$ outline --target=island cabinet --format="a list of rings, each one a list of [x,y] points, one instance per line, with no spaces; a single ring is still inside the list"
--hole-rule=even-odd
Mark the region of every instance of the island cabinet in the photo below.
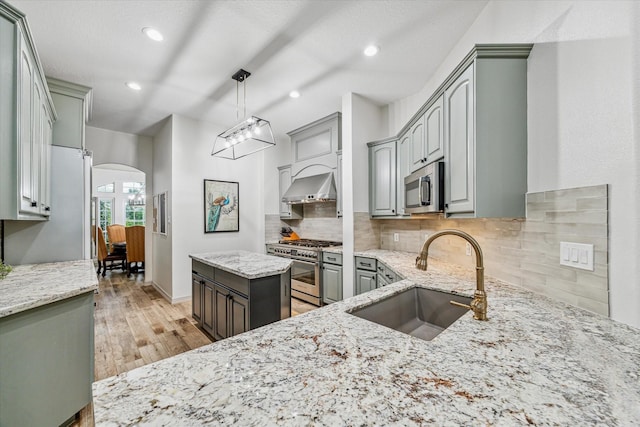
[[[53,124],[56,119],[56,113],[33,41],[24,15],[5,2],[0,2],[0,87],[4,89],[0,93],[0,219],[23,220],[41,220],[49,217],[50,207],[50,149],[52,141]]]
[[[285,273],[252,279],[248,279],[219,268],[208,265],[196,260],[192,260],[192,315],[200,327],[208,333],[216,340],[220,340],[254,329],[290,316],[290,270]]]
[[[323,303],[328,304],[343,300],[343,279],[342,256],[341,254],[322,252],[322,287]]]

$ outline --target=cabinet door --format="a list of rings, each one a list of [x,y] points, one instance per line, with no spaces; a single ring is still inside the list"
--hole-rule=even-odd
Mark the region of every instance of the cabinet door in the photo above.
[[[43,111],[43,146],[41,160],[40,183],[41,201],[41,214],[48,216],[50,215],[51,203],[51,157],[52,135],[52,128],[53,124],[51,118],[43,105],[42,107]]]
[[[233,336],[248,331],[250,327],[249,324],[249,300],[246,298],[234,293],[231,293],[229,299],[229,336]]]
[[[192,317],[197,321],[199,326],[202,326],[202,287],[203,289],[202,283],[197,276],[193,275],[192,278]]]
[[[370,193],[369,197],[370,207],[370,216],[376,216],[395,215],[396,209],[396,141],[391,141],[386,143],[374,146],[369,148],[369,161]]]
[[[210,282],[202,280],[202,300],[203,298],[202,307],[201,322],[203,329],[213,336],[215,336],[215,320],[216,316],[215,297],[215,286]]]
[[[376,282],[377,288],[379,288],[385,286],[389,284],[386,279],[384,275],[380,274],[377,274],[377,279],[376,277],[377,283]]]
[[[33,155],[32,151],[33,147],[33,94],[35,77],[34,74],[33,64],[24,39],[21,34],[20,41],[19,78],[18,86],[19,96],[19,133],[18,137],[19,143],[20,211],[28,213],[37,213],[38,209],[33,192]],[[32,203],[36,203],[35,207]]]
[[[31,168],[32,174],[31,179],[32,191],[31,189],[33,207],[35,202],[36,213],[40,213],[44,208],[41,197],[43,194],[40,189],[40,178],[42,165],[41,161],[43,150],[44,141],[43,116],[44,91],[36,78],[34,84],[32,104],[33,111],[32,118],[32,147]]]
[[[397,149],[397,178],[396,187],[397,211],[398,215],[409,215],[404,211],[405,205],[404,178],[410,174],[411,160],[411,139],[408,133],[407,133],[398,140]]]
[[[282,197],[291,184],[291,166],[279,168],[279,212],[281,218],[290,218],[291,214],[290,205],[282,202]]]
[[[213,332],[212,334],[217,341],[228,337],[229,323],[229,304],[228,300],[230,296],[230,292],[226,289],[220,286],[214,285],[213,288]],[[206,298],[205,303],[206,305]]]
[[[371,290],[376,289],[376,283],[377,283],[375,271],[368,271],[356,270],[356,294],[358,295]]]
[[[426,161],[426,154],[424,150],[424,143],[425,139],[424,132],[424,115],[409,129],[409,136],[411,140],[411,172],[412,172],[424,166]]]
[[[324,264],[322,272],[323,300],[325,304],[341,301],[343,297],[342,292],[343,277],[342,274],[342,266],[328,264]]]
[[[444,94],[426,111],[425,116],[425,133],[424,150],[426,158],[427,158],[426,163],[430,163],[444,157],[444,137],[443,126],[444,104]]]
[[[448,156],[448,164],[445,173],[445,200],[447,213],[474,212],[474,122],[473,64],[445,91],[445,137]]]

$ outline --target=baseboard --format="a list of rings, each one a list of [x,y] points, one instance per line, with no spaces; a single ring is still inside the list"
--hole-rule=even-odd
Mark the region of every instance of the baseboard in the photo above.
[[[179,303],[191,300],[191,296],[186,296],[174,299],[165,292],[159,285],[152,281],[151,284],[162,296],[164,298],[170,303],[173,304]]]

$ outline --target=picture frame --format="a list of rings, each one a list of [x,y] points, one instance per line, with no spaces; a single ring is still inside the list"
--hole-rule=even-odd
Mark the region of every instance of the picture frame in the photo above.
[[[239,182],[204,179],[204,233],[227,232],[239,232]]]

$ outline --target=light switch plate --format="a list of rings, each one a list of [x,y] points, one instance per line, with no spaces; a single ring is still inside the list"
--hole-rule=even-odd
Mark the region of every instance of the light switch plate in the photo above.
[[[568,242],[560,242],[560,264],[563,265],[585,270],[594,271],[594,245]]]
[[[399,240],[399,233],[393,233],[393,236],[394,242],[398,242]]]

